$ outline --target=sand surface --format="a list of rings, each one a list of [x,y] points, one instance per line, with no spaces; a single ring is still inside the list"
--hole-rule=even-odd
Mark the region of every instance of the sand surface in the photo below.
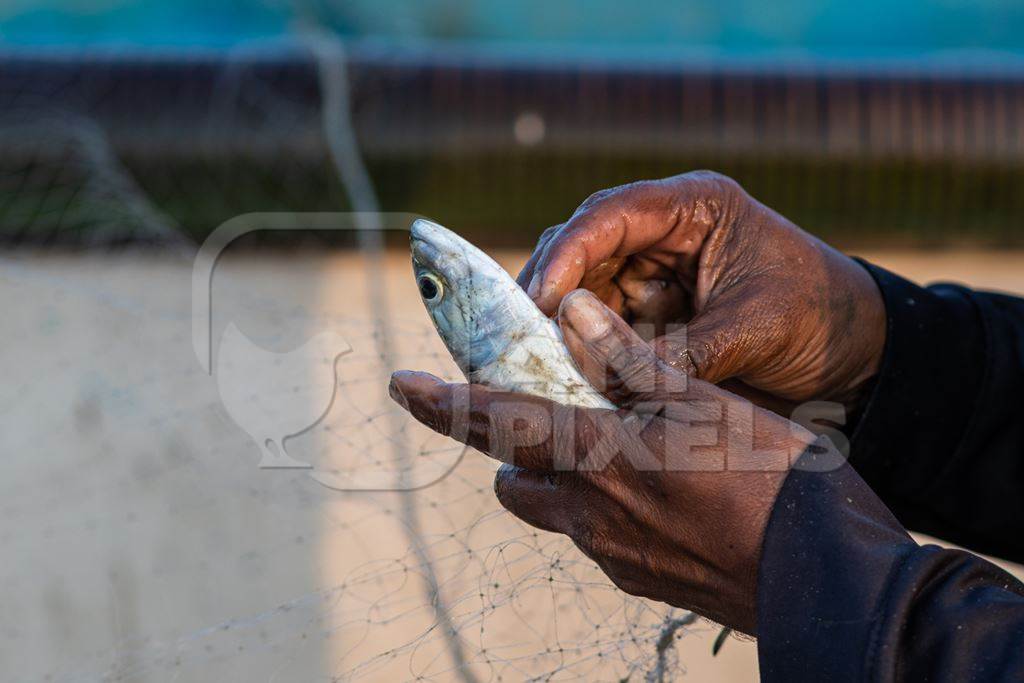
[[[514,680],[554,673],[554,680],[641,680],[660,666],[656,642],[665,631],[666,609],[618,594],[566,540],[527,529],[497,507],[489,487],[494,464],[408,422],[386,397],[386,378],[394,367],[414,367],[453,377],[457,374],[421,309],[404,255],[394,253],[377,265],[351,254],[226,254],[213,277],[211,324],[195,336],[191,261],[152,254],[49,254],[10,252],[0,255],[4,350],[0,357],[5,473],[0,479],[0,534],[6,561],[0,564],[0,667],[11,680],[235,681],[460,680],[452,668],[461,656],[476,680]],[[1024,294],[1024,253],[879,252],[862,254],[917,281],[950,280]],[[678,630],[660,665],[680,663],[692,680],[756,680],[756,647],[733,639],[716,660],[709,653],[717,628],[699,623]],[[261,469],[262,444],[316,423],[284,443],[289,455],[310,469]],[[194,342],[212,338],[213,374],[204,370]],[[509,251],[498,258],[515,270],[527,254]],[[421,487],[414,493],[379,491],[396,485]]]

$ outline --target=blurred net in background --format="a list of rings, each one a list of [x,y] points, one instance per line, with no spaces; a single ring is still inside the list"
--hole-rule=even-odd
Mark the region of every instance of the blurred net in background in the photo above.
[[[990,244],[1019,243],[1020,188],[1024,166],[1024,68],[1018,62],[973,60],[865,62],[733,59],[723,61],[546,57],[459,48],[396,47],[364,42],[349,46],[347,69],[354,130],[385,211],[419,211],[487,242],[527,247],[542,229],[566,216],[592,191],[641,178],[660,177],[695,168],[712,168],[734,176],[755,196],[819,235],[848,242],[940,244],[951,240]],[[7,53],[0,76],[0,97],[5,105],[0,216],[5,242],[87,240],[88,192],[82,214],[50,208],[86,182],[63,162],[67,154],[96,168],[95,147],[82,147],[84,138],[104,140],[107,160],[123,167],[147,202],[197,240],[231,216],[251,211],[345,210],[350,205],[330,159],[323,127],[316,55],[307,47],[280,41],[222,51],[123,53],[112,51],[56,56]],[[36,137],[23,131],[40,117],[61,120],[54,133]]]
[[[186,243],[171,219],[154,206],[113,152],[105,131],[91,119],[42,107],[23,106],[7,108],[0,122],[0,137],[3,141],[6,162],[0,180],[0,196],[2,200],[3,242],[13,245],[21,243],[54,243],[104,247],[117,244],[163,246]]]
[[[686,670],[685,640],[715,631],[684,612],[623,595],[565,539],[535,531],[501,511],[491,491],[492,464],[407,421],[385,396],[388,374],[398,366],[425,369],[455,379],[454,368],[420,308],[404,254],[386,255],[377,240],[310,234],[302,241],[258,234],[226,255],[215,281],[214,339],[233,322],[253,343],[282,357],[324,329],[342,336],[353,349],[335,363],[337,394],[324,420],[287,445],[319,475],[340,476],[370,466],[397,473],[425,462],[448,476],[413,492],[343,492],[320,486],[303,471],[259,471],[259,449],[225,410],[215,377],[206,377],[191,354],[189,278],[195,246],[222,222],[242,213],[365,210],[337,152],[362,155],[382,210],[424,213],[485,244],[525,247],[597,188],[707,166],[733,175],[758,198],[819,234],[851,241],[1020,243],[1024,71],[1012,66],[873,64],[857,70],[836,64],[542,58],[482,51],[357,43],[327,65],[341,72],[351,125],[332,115],[323,53],[308,42],[281,41],[219,51],[66,54],[10,53],[0,56],[0,231],[8,339],[1,404],[11,419],[9,477],[5,477],[3,538],[19,561],[0,574],[8,591],[0,663],[29,680],[670,680]],[[309,380],[310,366],[297,364],[296,387]],[[257,360],[240,374],[261,375]]]
[[[298,250],[286,256],[227,252],[214,280],[214,335],[233,323],[267,354],[240,355],[255,392],[278,358],[293,369],[289,380],[256,397],[266,406],[293,409],[320,366],[293,356],[296,345],[328,329],[353,348],[336,361],[337,395],[324,420],[286,443],[289,455],[313,465],[313,470],[259,470],[260,448],[222,404],[224,367],[218,363],[207,377],[191,350],[187,268],[163,257],[107,253],[95,257],[18,255],[5,260],[3,282],[11,334],[4,360],[8,466],[3,488],[3,538],[15,562],[4,565],[5,613],[0,659],[21,680],[552,680],[666,680],[688,666],[675,645],[712,627],[691,625],[687,614],[622,594],[564,538],[530,529],[499,508],[491,489],[494,464],[411,422],[386,396],[387,376],[396,367],[414,367],[455,379],[457,371],[421,314],[405,256],[388,258],[384,270],[370,270],[360,254],[322,254]],[[412,492],[335,491],[310,477],[372,470],[398,475],[409,467],[452,470],[433,485]],[[382,358],[366,288],[381,280],[389,283],[389,331],[396,339],[393,358]]]
[[[76,62],[55,59],[32,65],[15,59],[26,79],[12,90],[19,105],[6,127],[4,294],[13,330],[3,365],[9,380],[2,399],[12,421],[10,477],[5,487],[4,536],[20,561],[3,572],[10,594],[1,658],[18,677],[30,680],[246,680],[265,672],[284,680],[475,680],[671,678],[684,668],[675,646],[695,620],[693,615],[622,594],[566,540],[526,527],[499,508],[491,490],[492,464],[411,423],[386,397],[387,376],[398,366],[418,367],[452,378],[452,364],[421,310],[405,257],[387,256],[380,239],[358,231],[354,251],[325,251],[278,236],[274,250],[258,249],[262,235],[254,233],[223,255],[212,283],[214,364],[212,379],[189,354],[190,280],[198,213],[181,214],[145,189],[146,169],[121,161],[144,149],[161,174],[192,153],[176,113],[151,104],[150,132],[130,131],[140,120],[97,96],[121,120],[101,126],[68,103],[83,103],[43,77],[53,67],[69,89],[84,81],[115,102],[122,78],[80,71]],[[324,95],[314,118],[256,73],[229,61],[211,86],[220,98],[201,134],[224,165],[172,177],[188,188],[177,201],[203,209],[202,190],[213,211],[227,211],[233,159],[215,152],[237,144],[252,165],[276,181],[252,195],[282,202],[279,184],[304,187],[295,166],[275,169],[271,157],[294,161],[278,148],[307,138],[349,207],[374,209],[371,186],[361,185],[357,146],[331,126],[348,127],[347,116]],[[400,482],[402,473],[423,468],[435,475],[417,491],[341,491],[320,485],[303,471],[259,471],[259,438],[226,401],[225,383],[242,381],[268,421],[308,400],[303,390],[322,369],[295,349],[327,330],[352,348],[333,365],[336,394],[324,419],[287,442],[289,455],[312,465],[311,475],[328,484],[371,468]],[[316,49],[317,78],[344,64],[341,52]],[[280,377],[279,364],[288,371],[284,381],[267,387],[261,377]],[[249,137],[229,138],[247,124]]]

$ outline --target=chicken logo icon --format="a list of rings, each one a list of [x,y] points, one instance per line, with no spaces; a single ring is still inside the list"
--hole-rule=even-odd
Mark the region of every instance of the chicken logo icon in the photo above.
[[[380,269],[384,231],[407,233],[419,215],[367,211],[359,212],[257,212],[238,215],[215,227],[195,253],[192,271],[191,341],[196,360],[215,385],[225,412],[257,446],[261,456],[257,465],[264,469],[304,469],[317,484],[339,491],[418,490],[447,476],[461,459],[465,448],[423,448],[420,439],[431,439],[434,433],[420,435],[407,414],[391,402],[385,390],[392,363],[390,340],[405,331],[393,329]],[[295,348],[284,350],[262,346],[236,323],[228,322],[219,336],[214,332],[214,274],[227,247],[242,236],[263,231],[352,231],[361,256],[332,273],[367,277],[366,301],[350,308],[373,310],[372,320],[349,318],[347,312],[329,316],[325,310],[296,307],[294,318],[287,318],[287,328],[278,327],[283,319],[275,318],[269,328],[281,339],[303,330],[316,331]],[[347,429],[344,443],[310,440],[317,455],[301,456],[293,439],[332,419]],[[255,292],[238,286],[252,270],[245,268],[241,279],[231,280],[239,271],[227,270],[225,284],[233,305],[250,303]],[[272,287],[273,307],[244,309],[247,315],[285,309],[282,292]],[[358,413],[367,408],[375,417],[349,424],[355,413],[336,404],[344,401]],[[383,372],[374,388],[358,395],[346,395],[361,389],[379,371]],[[354,381],[342,382],[340,374],[358,368],[359,376]],[[357,342],[358,350],[348,342],[372,333],[373,341]],[[303,277],[320,278],[317,272],[302,268]],[[262,278],[255,291],[270,282]],[[348,338],[337,332],[345,328]]]
[[[319,333],[294,350],[281,353],[266,350],[253,342],[233,323],[229,323],[221,338],[217,357],[216,380],[222,402],[232,419],[258,443],[262,453],[259,468],[311,468],[310,464],[293,458],[286,452],[285,441],[307,431],[324,419],[333,403],[337,388],[335,363],[339,357],[351,352],[352,348],[342,336],[330,331]]]

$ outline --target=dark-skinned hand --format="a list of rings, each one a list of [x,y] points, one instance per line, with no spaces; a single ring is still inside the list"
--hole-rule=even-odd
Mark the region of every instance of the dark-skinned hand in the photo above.
[[[716,173],[700,171],[659,180],[639,182],[596,193],[585,201],[567,222],[546,230],[518,279],[544,312],[553,316],[566,293],[581,287],[593,291],[604,303],[634,326],[649,322],[657,354],[668,363],[704,380],[723,385],[785,415],[794,404],[814,399],[841,403],[850,411],[863,399],[868,381],[877,373],[885,340],[885,313],[881,296],[869,274],[859,264],[810,235],[748,195],[735,181]],[[678,323],[686,323],[685,329],[672,329]]]
[[[499,502],[518,517],[537,528],[568,535],[623,591],[694,611],[750,635],[756,631],[755,593],[760,552],[769,513],[792,461],[813,443],[813,435],[785,419],[668,365],[618,316],[587,291],[580,290],[562,299],[559,320],[568,348],[589,381],[620,408],[616,410],[571,407],[537,397],[494,390],[481,385],[449,384],[427,374],[404,371],[393,374],[390,395],[423,423],[504,462],[494,481]]]

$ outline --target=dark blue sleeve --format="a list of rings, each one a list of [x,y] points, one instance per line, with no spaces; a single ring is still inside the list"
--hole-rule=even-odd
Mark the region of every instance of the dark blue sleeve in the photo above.
[[[980,293],[952,285],[922,288],[866,263],[882,292],[888,315],[887,340],[881,373],[854,433],[849,464],[830,448],[809,450],[788,476],[773,509],[764,540],[758,584],[758,636],[761,673],[764,680],[1024,680],[1024,585],[995,565],[969,553],[916,544],[903,527],[920,530],[978,550],[1017,560],[1024,558],[1024,301],[1003,295]]]
[[[873,265],[865,264],[882,292],[889,321],[881,373],[851,439],[850,463],[906,528],[939,537],[970,549],[1024,563],[1024,299],[946,284],[922,288]]]
[[[831,471],[814,471],[827,456],[807,452],[787,478],[771,515],[763,547],[758,584],[758,651],[761,676],[765,681],[919,681],[1024,680],[1024,585],[993,564],[969,553],[916,544],[875,494],[841,456],[830,450],[837,462],[826,462]]]

